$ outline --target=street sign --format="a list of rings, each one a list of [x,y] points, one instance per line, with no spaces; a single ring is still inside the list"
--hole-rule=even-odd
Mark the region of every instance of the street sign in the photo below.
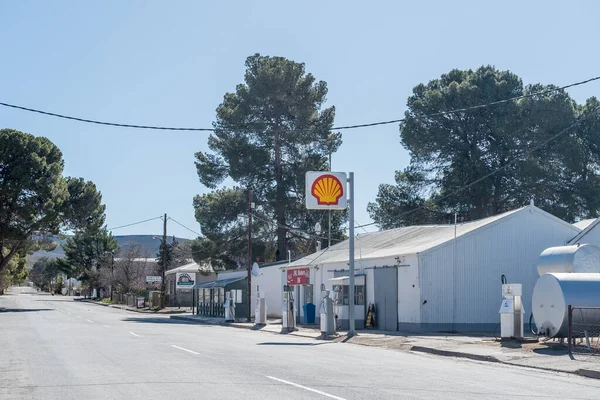
[[[176,288],[179,289],[188,289],[195,285],[195,274],[193,273],[176,273]]]
[[[151,283],[162,282],[162,277],[160,276],[146,276],[146,281],[147,283]]]
[[[294,269],[287,269],[287,285],[306,285],[310,284],[310,268],[296,268]]]
[[[334,172],[310,171],[306,173],[306,205],[307,209],[319,209],[342,210],[347,208],[346,184],[347,180],[346,173]]]

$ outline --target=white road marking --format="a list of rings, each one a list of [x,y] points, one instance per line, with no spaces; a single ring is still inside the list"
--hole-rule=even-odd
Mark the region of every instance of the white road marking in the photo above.
[[[75,316],[78,318],[83,318],[80,316]]]
[[[68,312],[67,311],[68,315],[72,315],[70,314],[72,313]]]
[[[191,350],[186,349],[175,345],[171,345],[172,347],[191,353],[197,355],[201,354],[196,352],[195,352]]]
[[[109,328],[111,327],[107,325],[103,325],[104,327]]]
[[[141,337],[141,336],[132,332],[129,332],[130,334],[137,337]]]
[[[92,323],[94,322],[88,319],[86,319],[87,322]]]
[[[311,388],[291,382],[270,376],[266,376],[267,378],[286,384],[306,390],[315,393],[331,398],[338,400],[346,400],[346,399],[315,389]]]

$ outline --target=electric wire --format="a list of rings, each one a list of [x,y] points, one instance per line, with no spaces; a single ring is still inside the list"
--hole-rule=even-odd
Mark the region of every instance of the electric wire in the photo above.
[[[198,232],[197,232],[181,223],[171,217],[168,217],[168,220],[170,220],[174,222],[182,227],[187,230],[199,236],[203,236]]]
[[[115,227],[107,229],[110,231],[119,229],[136,225],[163,218],[162,216],[158,216],[160,217],[156,217],[128,224]]]
[[[218,130],[217,128],[187,127],[174,127],[110,122],[78,117],[37,109],[22,106],[5,102],[0,102],[0,106],[6,107],[53,117],[76,121],[85,123],[116,127],[155,130],[182,131],[194,131],[213,132]],[[547,94],[586,84],[600,79],[600,75],[588,79],[572,83],[564,86],[526,94],[505,99],[463,108],[410,117],[416,119],[430,118],[435,116],[448,115],[488,107],[513,101]],[[331,130],[336,131],[370,127],[404,122],[407,118],[397,119],[350,125],[332,127]],[[305,131],[309,131],[312,129],[293,129],[288,131],[296,132]]]

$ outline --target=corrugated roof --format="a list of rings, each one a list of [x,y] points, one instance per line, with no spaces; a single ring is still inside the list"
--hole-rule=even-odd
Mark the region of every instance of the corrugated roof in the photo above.
[[[586,229],[587,227],[597,220],[594,218],[591,219],[585,219],[577,222],[573,224],[576,227],[582,230]]]
[[[168,275],[178,273],[189,273],[200,272],[200,267],[198,263],[192,262],[193,263],[186,264],[182,266],[166,271],[165,274]]]
[[[224,287],[229,284],[232,283],[246,279],[248,278],[246,277],[235,277],[237,278],[233,278],[218,280],[207,282],[197,284],[192,287],[193,289],[204,288],[211,288]]]
[[[454,236],[454,224],[447,225],[427,225],[403,227],[389,230],[358,235],[355,240],[355,258],[363,260],[384,258],[421,253],[452,240]],[[289,267],[298,267],[312,265],[348,262],[349,241],[346,240],[321,251],[309,255],[289,264]],[[534,210],[568,225],[567,223],[553,216],[534,206],[528,206],[494,216],[479,220],[458,224],[456,228],[458,237],[517,213],[530,207]]]
[[[577,235],[574,238],[570,240],[568,244],[574,244],[578,242],[586,235],[597,226],[600,222],[600,218],[596,218],[598,219],[592,219],[590,223]],[[589,221],[591,220],[583,220],[585,221],[581,221],[579,222]],[[576,224],[572,224],[575,225],[576,227]]]

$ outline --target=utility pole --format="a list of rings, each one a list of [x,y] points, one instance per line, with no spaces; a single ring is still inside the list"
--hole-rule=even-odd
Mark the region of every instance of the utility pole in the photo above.
[[[110,296],[111,302],[113,299],[113,295],[114,277],[114,251],[115,250],[111,251],[111,275],[110,292]]]
[[[248,285],[247,292],[248,290],[247,297],[248,306],[247,309],[248,314],[247,317],[247,322],[251,322],[251,277],[252,255],[252,218],[253,200],[252,191],[250,188],[249,193],[248,216],[248,253],[247,276],[247,281]]]
[[[163,234],[162,245],[163,249],[162,254],[162,270],[161,293],[161,308],[165,308],[166,285],[165,278],[166,266],[166,262],[167,242],[166,244],[167,236],[167,215],[165,212],[163,223]]]
[[[348,181],[350,201],[349,202],[350,209],[349,218],[349,326],[348,337],[356,336],[355,325],[355,294],[354,249],[354,223],[355,225],[354,216],[355,212],[354,185],[354,173],[350,171]]]

